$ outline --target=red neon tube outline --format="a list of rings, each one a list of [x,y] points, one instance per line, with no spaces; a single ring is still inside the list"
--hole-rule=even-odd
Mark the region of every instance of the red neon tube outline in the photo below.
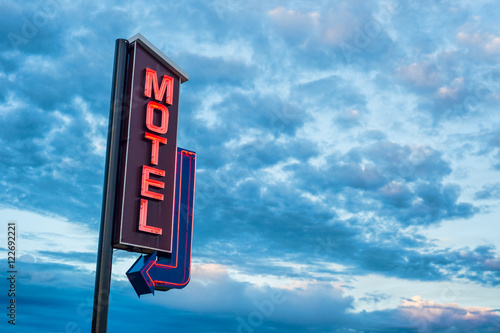
[[[144,96],[151,98],[152,90],[154,90],[154,97],[156,100],[161,102],[166,90],[166,104],[172,105],[173,93],[174,80],[171,76],[163,75],[161,87],[159,87],[158,82],[157,71],[147,68],[146,69],[145,85]]]
[[[148,129],[154,132],[161,134],[165,134],[168,130],[169,118],[169,114],[168,110],[166,106],[156,102],[151,101],[147,103],[146,121],[146,125]],[[157,126],[153,123],[154,111],[155,109],[160,110],[162,114],[161,119],[161,125]]]
[[[171,266],[157,263],[157,258],[151,264],[144,267],[140,274],[146,273],[150,280],[153,281],[153,285],[159,284],[164,285],[183,286],[189,283],[191,270],[190,268],[188,269],[189,273],[188,278],[185,283],[178,284],[171,282],[166,282],[152,279],[148,271],[154,266],[162,267],[167,268],[177,268],[177,259],[176,262],[176,266]],[[177,229],[177,250],[176,255],[178,259],[179,231],[179,226]],[[179,154],[191,155],[195,155],[195,153],[189,152],[184,150]],[[192,253],[192,241],[193,227],[191,227],[191,243],[190,248]],[[188,242],[186,237],[186,242],[185,249],[187,252]],[[188,191],[188,200],[192,199],[189,192]],[[192,161],[190,159],[190,174],[191,172]],[[194,174],[193,185],[195,185],[195,180],[196,176]],[[179,214],[178,223],[180,222],[180,217],[181,215],[179,210]],[[189,224],[189,212],[188,210],[187,219]],[[182,181],[182,176],[179,185],[179,189]],[[183,163],[181,163],[181,175],[182,173],[182,167]],[[187,190],[190,191],[191,187],[190,185]],[[194,215],[194,204],[192,214]],[[187,259],[187,255],[185,258],[185,264]],[[191,176],[189,181],[191,185]],[[179,201],[179,208],[180,210],[180,199]],[[194,195],[195,191],[194,189],[193,193]],[[185,271],[184,276],[185,278]],[[189,208],[189,202],[188,205]]]
[[[166,144],[167,142],[167,138],[161,137],[148,132],[145,132],[145,137],[146,139],[150,139],[152,141],[151,160],[151,164],[156,165],[158,165],[159,151],[159,144]]]
[[[140,210],[139,225],[138,229],[141,231],[155,234],[162,235],[162,228],[147,225],[147,217],[148,201],[145,199],[141,199],[140,206]]]
[[[145,197],[156,199],[162,201],[164,200],[164,195],[159,193],[153,192],[149,190],[149,186],[157,187],[162,189],[165,187],[165,183],[157,180],[151,179],[149,177],[150,174],[154,174],[160,176],[165,176],[165,171],[163,170],[154,168],[150,166],[143,165],[142,175],[141,188],[141,195]]]

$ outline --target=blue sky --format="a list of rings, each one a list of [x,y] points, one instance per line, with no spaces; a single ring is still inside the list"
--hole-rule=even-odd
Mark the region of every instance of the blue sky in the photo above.
[[[108,331],[211,332],[500,332],[500,137],[498,107],[500,100],[500,3],[493,1],[228,1],[82,1],[54,0],[21,2],[5,0],[0,13],[0,185],[1,252],[6,253],[6,222],[18,222],[18,287],[16,332],[88,332],[90,325],[101,202],[110,93],[115,39],[142,34],[186,71],[191,79],[181,87],[178,145],[198,152],[192,279],[187,288],[138,298],[124,274],[139,255],[115,251]],[[0,300],[5,305],[9,300],[2,290]],[[3,318],[0,327],[12,329]],[[6,260],[1,261],[0,269],[6,272]],[[7,291],[5,278],[0,287]]]

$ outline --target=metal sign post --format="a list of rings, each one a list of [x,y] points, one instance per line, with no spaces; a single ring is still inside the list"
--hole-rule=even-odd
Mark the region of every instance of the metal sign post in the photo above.
[[[126,83],[127,67],[128,41],[124,39],[118,39],[116,43],[111,102],[108,133],[107,152],[101,221],[96,272],[92,324],[92,333],[105,333],[107,329],[107,322],[111,277],[113,224],[118,171],[121,129],[121,122],[124,109]]]

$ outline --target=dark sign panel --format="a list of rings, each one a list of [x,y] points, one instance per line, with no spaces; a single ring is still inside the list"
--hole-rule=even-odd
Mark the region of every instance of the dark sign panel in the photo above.
[[[187,75],[166,56],[139,34],[130,40],[128,59],[129,67],[127,89],[129,96],[123,122],[121,148],[121,163],[119,176],[114,239],[113,247],[139,252],[152,253],[156,251],[167,254],[172,252],[176,169],[177,135],[180,83],[187,81]]]

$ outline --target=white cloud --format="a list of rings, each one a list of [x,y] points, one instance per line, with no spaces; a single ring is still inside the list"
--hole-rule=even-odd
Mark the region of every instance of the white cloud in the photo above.
[[[458,41],[464,45],[468,46],[478,51],[485,56],[498,56],[500,53],[500,37],[494,34],[479,31],[479,32],[468,33],[462,31],[457,33],[456,37]]]
[[[353,38],[359,32],[358,28],[363,20],[354,8],[349,8],[349,4],[345,2],[336,6],[334,10],[328,10],[324,9],[321,13],[317,11],[304,11],[288,9],[282,6],[274,8],[267,13],[279,31],[285,38],[296,39],[303,39],[307,42],[300,47],[306,47],[308,42],[318,42],[324,45],[333,46],[339,46],[342,42],[347,41],[351,42]]]
[[[17,96],[12,92],[8,92],[4,103],[0,104],[0,117],[5,119],[7,117],[13,115],[11,114],[22,108],[26,108],[27,104],[22,99]]]
[[[407,316],[412,323],[416,324],[420,331],[425,332],[433,332],[437,328],[442,326],[447,327],[452,323],[466,329],[467,325],[478,326],[482,324],[487,323],[493,319],[498,322],[499,316],[493,308],[477,306],[476,307],[468,306],[462,307],[455,303],[437,303],[433,301],[427,301],[418,295],[408,299],[404,300],[398,308],[404,316]]]
[[[438,96],[441,98],[446,98],[455,99],[464,88],[464,79],[465,78],[461,77],[459,78],[455,78],[451,83],[449,86],[443,86],[438,89]]]
[[[91,230],[88,226],[71,222],[64,218],[56,216],[48,216],[33,212],[7,208],[2,208],[0,211],[2,225],[6,225],[10,221],[16,222],[17,242],[17,253],[18,257],[26,255],[33,257],[35,261],[46,262],[57,262],[82,267],[90,271],[95,270],[95,264],[82,263],[77,260],[68,260],[47,255],[42,252],[58,252],[62,254],[71,252],[82,253],[97,253],[98,231]],[[0,237],[6,239],[7,228],[0,229]]]
[[[81,96],[77,96],[72,100],[73,107],[77,110],[82,113],[83,117],[87,124],[90,130],[85,133],[86,138],[90,141],[93,148],[93,153],[99,156],[105,157],[106,149],[107,137],[102,133],[106,133],[105,129],[107,128],[108,120],[103,117],[91,112],[88,104]]]
[[[410,65],[402,66],[398,67],[396,71],[399,76],[404,80],[414,84],[420,87],[433,87],[439,84],[440,80],[439,74],[437,70],[427,63],[414,63]]]
[[[358,312],[363,310],[370,311],[376,311],[396,308],[400,303],[401,297],[405,298],[409,298],[417,294],[424,299],[432,300],[436,303],[441,304],[455,303],[464,306],[495,308],[499,308],[500,290],[482,286],[465,280],[445,281],[410,281],[393,277],[386,277],[375,274],[369,274],[364,276],[346,277],[341,277],[349,288],[344,289],[346,295],[352,295],[355,299],[353,312]],[[367,299],[363,298],[370,294],[381,294],[387,297],[377,302]]]
[[[225,95],[219,92],[212,87],[207,87],[200,97],[200,108],[196,112],[194,117],[203,123],[203,125],[209,128],[213,128],[222,122],[221,121],[217,108],[225,98]]]
[[[287,9],[283,7],[278,7],[269,11],[268,14],[277,25],[283,30],[285,30],[291,33],[310,34],[312,29],[317,29],[319,25],[320,14],[317,12],[303,12],[291,10]]]

